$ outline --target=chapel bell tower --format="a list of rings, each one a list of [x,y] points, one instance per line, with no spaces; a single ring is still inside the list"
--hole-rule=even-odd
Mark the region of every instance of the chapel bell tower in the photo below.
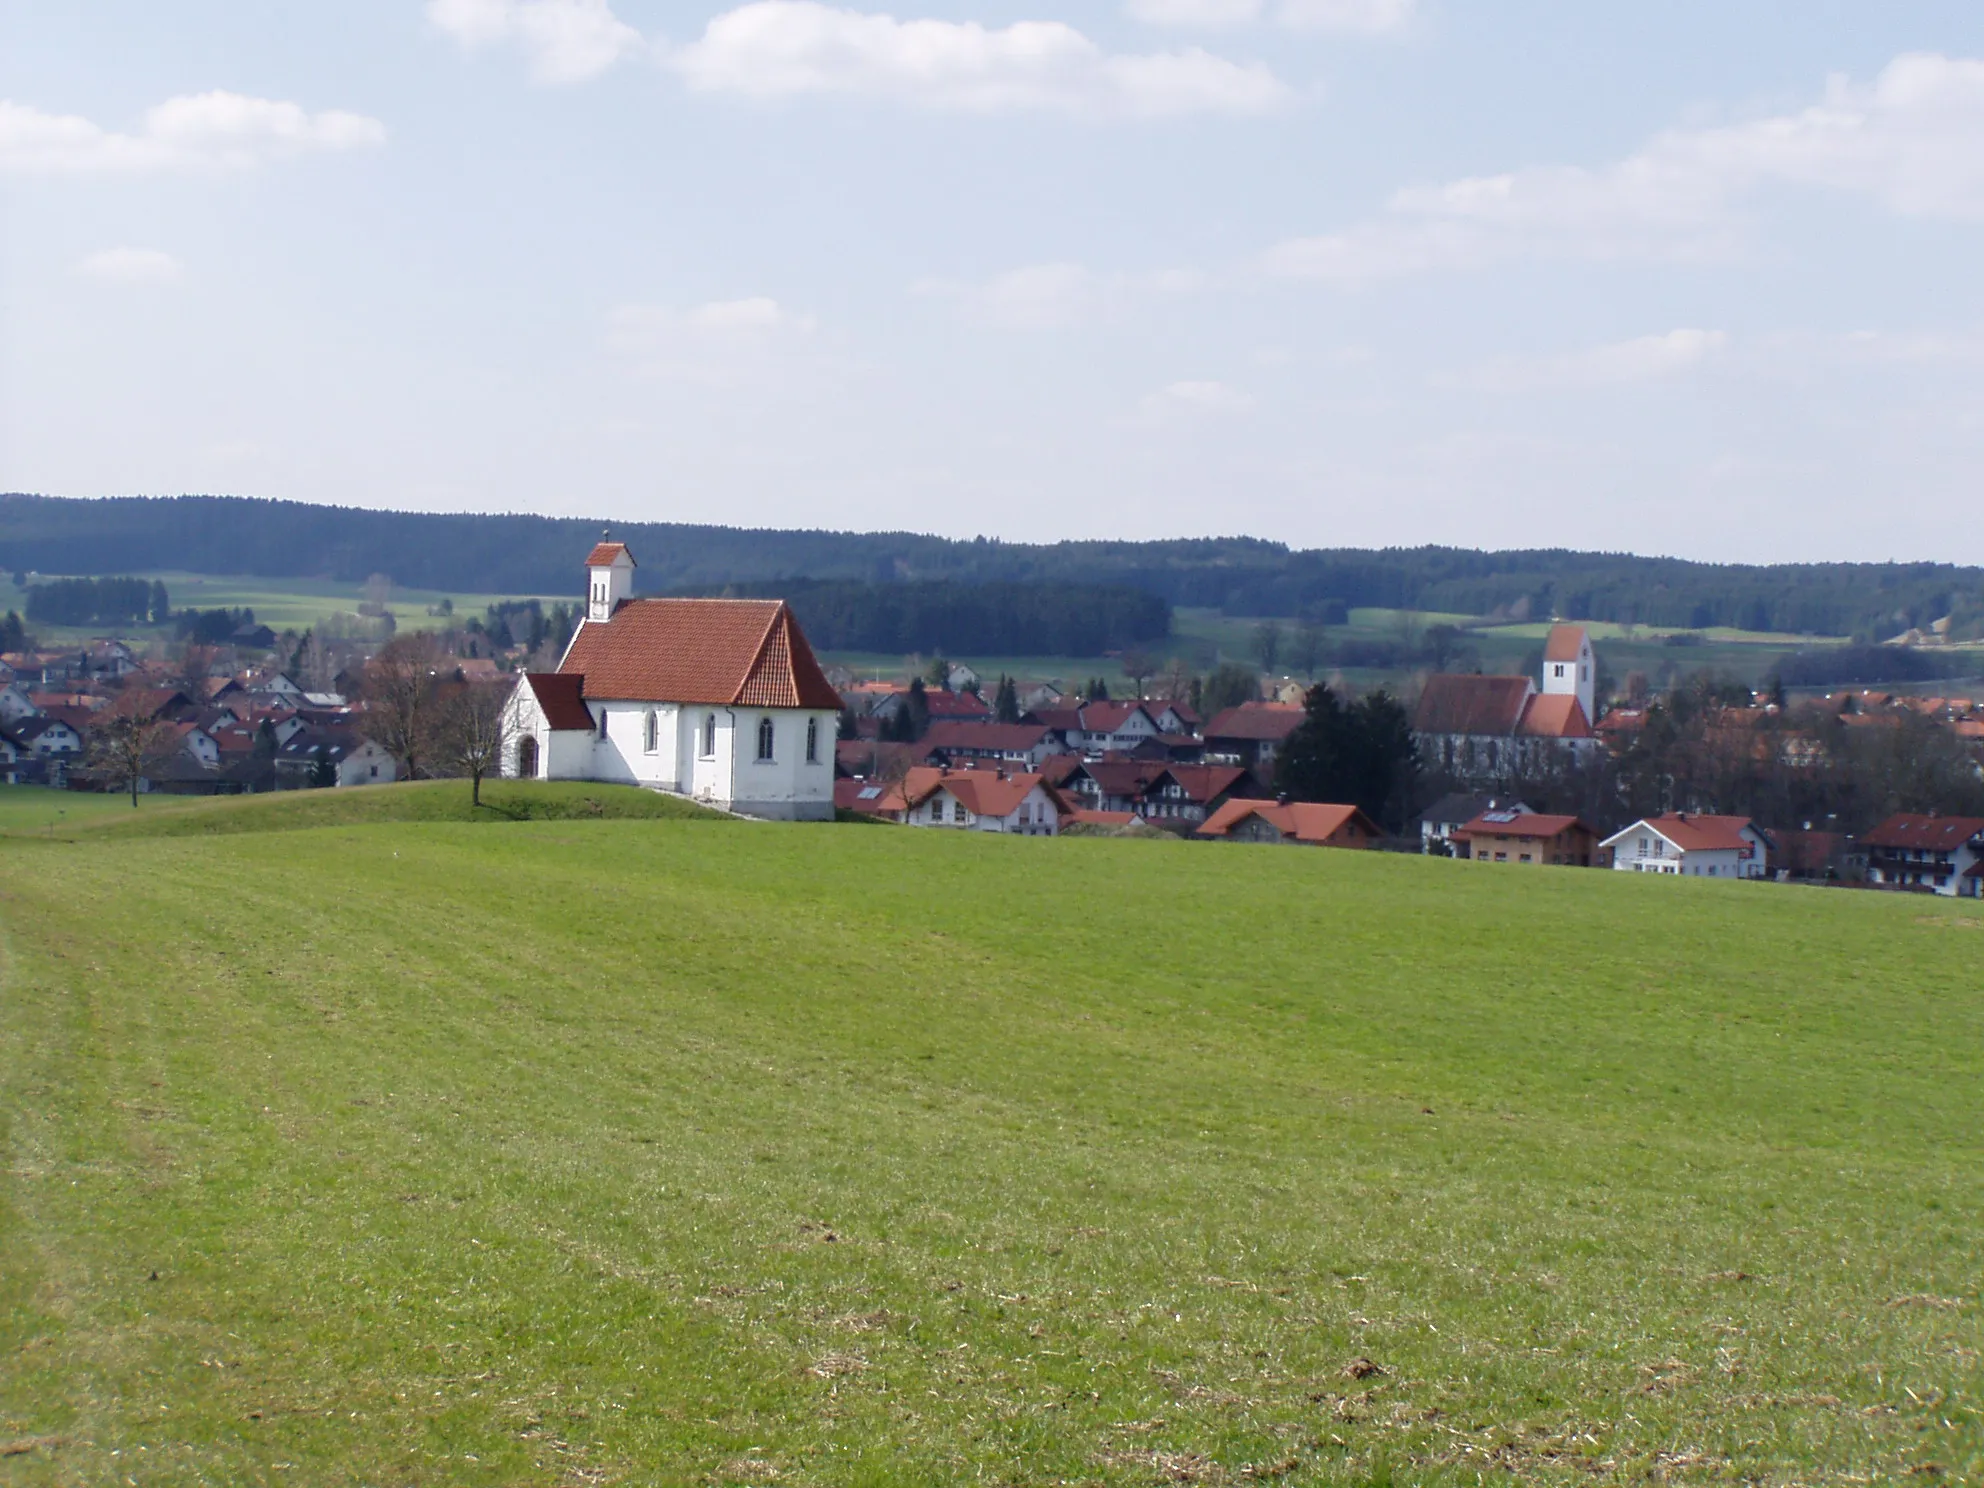
[[[636,565],[626,545],[603,538],[588,555],[589,590],[586,616],[589,621],[602,622],[609,620],[618,604],[632,596],[632,575]]]

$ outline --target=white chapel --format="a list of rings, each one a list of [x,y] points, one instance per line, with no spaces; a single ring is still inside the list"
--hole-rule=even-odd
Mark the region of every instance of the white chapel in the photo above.
[[[778,600],[635,598],[631,592],[635,561],[622,543],[601,541],[588,556],[589,586],[586,612],[555,672],[524,674],[506,706],[501,768],[506,777],[612,782],[670,791],[740,813],[781,820],[832,820],[835,737],[841,700],[825,677],[788,605]]]

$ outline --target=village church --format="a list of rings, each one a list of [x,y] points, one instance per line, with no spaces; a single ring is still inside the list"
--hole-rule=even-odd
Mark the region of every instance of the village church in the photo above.
[[[634,558],[622,543],[602,541],[588,555],[589,587],[586,611],[555,672],[524,674],[506,704],[500,772],[506,777],[622,783],[669,791],[738,813],[780,820],[832,820],[834,747],[841,699],[825,677],[787,603],[776,600],[634,598]]]

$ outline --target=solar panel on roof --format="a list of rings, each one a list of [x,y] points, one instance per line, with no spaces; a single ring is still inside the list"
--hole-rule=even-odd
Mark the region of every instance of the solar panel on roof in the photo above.
[[[1487,822],[1498,823],[1509,823],[1517,821],[1521,813],[1503,810],[1484,813],[1482,819]]]

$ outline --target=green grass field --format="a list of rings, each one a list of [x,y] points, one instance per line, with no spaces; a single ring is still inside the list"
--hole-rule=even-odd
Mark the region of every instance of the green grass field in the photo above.
[[[0,1480],[26,1484],[1324,1483],[1961,1482],[1984,1475],[1978,1282],[1984,1254],[1984,916],[1927,899],[1296,850],[663,820],[415,821],[242,831],[281,800],[139,813],[166,837],[96,827],[0,845]],[[427,815],[434,786],[318,794],[343,810]],[[183,834],[200,811],[233,815],[228,835]]]

